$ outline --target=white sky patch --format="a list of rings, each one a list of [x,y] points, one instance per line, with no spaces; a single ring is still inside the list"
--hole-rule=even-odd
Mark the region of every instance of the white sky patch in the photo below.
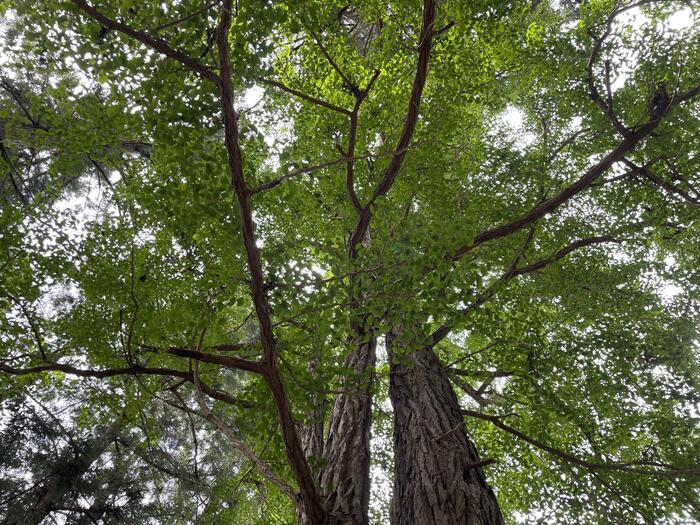
[[[536,138],[535,134],[528,130],[525,125],[525,115],[523,111],[515,106],[509,105],[503,113],[499,117],[499,123],[508,130],[510,136],[514,138],[516,149],[523,150],[535,142]]]
[[[393,483],[390,470],[376,460],[383,452],[393,450],[390,435],[388,438],[378,432],[376,420],[372,427],[370,446],[372,460],[370,466],[370,495],[369,510],[371,523],[388,523],[389,517],[387,510],[390,503],[393,490]],[[377,362],[377,367],[384,367],[388,365],[388,357],[385,338],[379,338],[376,346]],[[373,409],[389,415],[393,414],[393,408],[388,397],[381,397],[375,396]]]
[[[676,12],[668,18],[668,23],[669,27],[675,30],[679,30],[686,29],[692,27],[695,21],[693,12],[688,6]]]

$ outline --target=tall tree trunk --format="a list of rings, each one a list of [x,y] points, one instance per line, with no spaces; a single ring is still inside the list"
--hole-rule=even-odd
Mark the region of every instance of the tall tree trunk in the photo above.
[[[464,525],[503,525],[503,520],[495,495],[487,483],[481,469],[477,466],[480,461],[477,451],[467,432],[456,396],[441,362],[428,346],[404,355],[398,355],[395,345],[396,339],[391,334],[386,337],[391,362],[390,397],[394,412],[394,453],[395,475],[391,521],[393,525],[435,524]]]
[[[351,370],[352,376],[341,387],[343,392],[337,395],[329,417],[327,438],[324,448],[324,456],[326,463],[321,476],[321,490],[326,496],[327,511],[343,524],[364,525],[368,524],[368,515],[370,484],[369,476],[371,409],[371,391],[376,354],[376,338],[370,333],[363,337],[359,336],[352,338],[349,343],[351,351],[345,361],[345,367]]]
[[[300,426],[299,434],[302,448],[313,474],[315,479],[320,479],[321,467],[323,455],[323,439],[324,415],[323,396],[318,392],[311,392],[312,400],[312,408],[308,416]],[[297,512],[297,518],[299,525],[313,525],[309,518],[303,510],[299,509]],[[309,363],[308,368],[312,378],[317,376],[316,369],[321,358],[318,354]]]
[[[330,517],[331,525],[368,525],[370,482],[369,476],[372,398],[372,390],[376,357],[376,335],[367,328],[367,318],[363,315],[359,320],[351,321],[346,348],[350,351],[344,361],[344,368],[348,371],[348,375],[340,386],[340,392],[335,396],[334,403],[328,418],[328,430],[322,453],[324,464],[320,474],[320,492],[325,498],[325,507]],[[363,293],[356,290],[349,296],[351,307],[360,310],[365,300]],[[356,276],[350,280],[357,289],[363,289],[363,278]],[[317,439],[310,438],[305,448],[308,457],[310,449],[317,445]],[[371,246],[371,236],[368,228],[362,243],[366,247]],[[299,525],[311,525],[304,513],[299,516]],[[318,436],[318,427],[308,430]]]

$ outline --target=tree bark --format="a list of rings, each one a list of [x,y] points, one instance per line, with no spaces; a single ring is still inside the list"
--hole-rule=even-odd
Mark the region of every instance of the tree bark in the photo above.
[[[322,395],[318,392],[311,392],[312,400],[312,408],[308,416],[300,426],[299,434],[302,448],[315,480],[320,479],[321,467],[323,455],[323,443],[324,409]],[[313,525],[308,516],[303,509],[297,509],[297,520],[299,525]],[[316,368],[320,362],[321,356],[317,355],[310,362],[308,368],[312,377],[316,376]]]
[[[342,386],[343,392],[337,395],[329,417],[327,440],[324,447],[324,456],[326,463],[321,476],[321,492],[327,494],[326,505],[328,512],[342,523],[350,525],[368,525],[368,515],[370,484],[369,473],[371,413],[373,372],[376,356],[376,339],[371,333],[364,337],[352,338],[349,345],[352,349],[345,361],[345,367],[352,371],[352,378]]]
[[[503,525],[503,520],[495,495],[486,481],[482,470],[477,465],[481,460],[468,434],[457,398],[442,364],[429,346],[400,356],[393,346],[396,342],[394,335],[388,334],[387,345],[391,361],[390,396],[394,412],[394,461],[395,475],[391,521],[392,525],[435,524],[466,525]]]

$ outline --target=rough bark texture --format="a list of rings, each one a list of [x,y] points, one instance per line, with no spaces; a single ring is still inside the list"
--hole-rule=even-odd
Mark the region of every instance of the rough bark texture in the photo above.
[[[300,431],[300,438],[302,447],[306,458],[309,462],[314,478],[320,477],[320,462],[323,456],[323,429],[324,425],[323,396],[318,392],[311,392],[312,400],[312,408],[304,422]],[[308,368],[313,378],[317,376],[315,371],[321,358],[317,356],[314,360],[311,361]]]
[[[313,392],[312,408],[308,416],[300,427],[299,434],[302,447],[315,479],[320,479],[320,474],[321,470],[320,466],[323,455],[323,428],[324,426],[323,415],[324,417],[322,396],[317,392]],[[301,508],[297,512],[297,520],[299,525],[313,525],[306,513]],[[309,364],[309,371],[312,376],[316,376],[315,371],[321,356],[316,356]]]
[[[353,349],[346,359],[345,366],[353,371],[354,377],[343,386],[343,393],[337,395],[329,419],[328,435],[324,449],[324,456],[327,462],[321,477],[321,490],[327,494],[326,507],[329,513],[345,524],[364,525],[368,523],[369,492],[370,486],[369,474],[371,411],[371,389],[376,353],[376,340],[372,335],[361,341],[350,341]]]
[[[423,348],[404,356],[391,352],[391,336],[387,340],[392,359],[390,385],[390,396],[394,411],[394,448],[395,478],[391,521],[393,525],[435,524],[466,525],[502,525],[503,521],[495,495],[487,483],[482,470],[474,465],[480,461],[476,448],[469,438],[455,393],[441,363],[430,348]]]

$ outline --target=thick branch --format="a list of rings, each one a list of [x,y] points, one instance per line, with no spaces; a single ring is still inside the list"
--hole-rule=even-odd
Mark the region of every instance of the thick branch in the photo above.
[[[265,291],[259,250],[256,243],[249,192],[245,183],[237,120],[234,105],[234,92],[232,82],[228,39],[231,20],[231,1],[227,0],[222,4],[221,17],[217,32],[217,43],[220,68],[219,86],[223,117],[226,147],[232,186],[238,204],[241,230],[250,274],[251,293],[260,328],[260,337],[263,350],[263,374],[268,385],[278,413],[283,439],[290,465],[298,483],[302,500],[306,511],[312,521],[316,523],[324,523],[328,517],[318,495],[313,477],[300,444],[290,406],[277,365],[276,343],[273,332],[269,306]]]
[[[456,261],[483,243],[510,235],[532,224],[541,218],[557,209],[573,197],[588,188],[600,176],[615,163],[621,161],[627,153],[633,149],[641,140],[647,136],[658,126],[659,120],[655,120],[646,124],[622,142],[599,162],[587,170],[585,174],[576,181],[562,190],[559,194],[539,204],[525,214],[510,222],[482,232],[476,235],[471,244],[460,247],[452,255]]]
[[[153,49],[163,55],[177,61],[201,77],[218,85],[218,78],[215,72],[205,66],[186,54],[173,48],[164,40],[147,34],[137,30],[119,21],[114,20],[108,17],[84,0],[71,0],[73,4],[77,6],[95,20],[107,28],[115,30],[129,36]]]
[[[153,375],[167,377],[178,377],[192,383],[193,379],[192,373],[174,369],[145,367],[138,365],[113,369],[94,370],[77,368],[71,365],[58,363],[49,363],[28,368],[15,368],[0,362],[0,371],[10,375],[21,376],[36,374],[49,371],[58,371],[63,373],[80,377],[89,377],[101,379],[118,376],[129,375]],[[252,405],[248,402],[237,399],[220,390],[211,387],[206,384],[202,383],[202,390],[210,397],[232,405],[238,405],[248,408]]]
[[[456,368],[449,368],[448,371],[454,374],[461,376],[471,377],[490,378],[498,378],[509,377],[515,375],[515,372],[512,371],[500,370],[491,371],[487,370],[468,370]]]
[[[168,353],[175,356],[188,358],[199,361],[208,363],[217,364],[229,368],[238,369],[253,372],[258,374],[262,373],[261,363],[241,358],[214,354],[188,349],[173,347],[164,350]]]
[[[413,135],[418,118],[422,94],[427,78],[429,57],[433,36],[433,30],[436,8],[436,0],[424,0],[418,59],[407,112],[403,128],[389,165],[366,206],[358,216],[357,222],[348,242],[348,252],[353,259],[357,254],[356,248],[366,234],[372,215],[371,207],[376,200],[387,193],[391,188],[404,160],[407,148]]]

